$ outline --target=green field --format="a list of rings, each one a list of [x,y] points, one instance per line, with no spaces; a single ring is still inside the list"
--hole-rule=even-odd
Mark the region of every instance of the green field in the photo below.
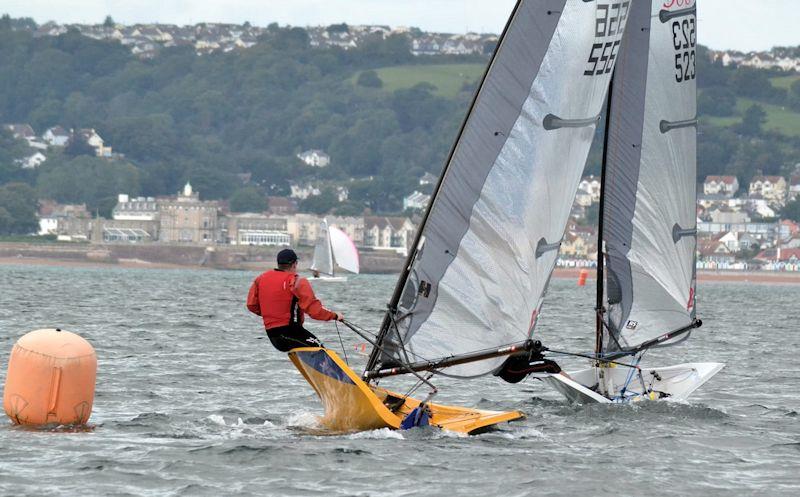
[[[756,101],[751,99],[741,97],[737,99],[736,110],[736,116],[722,117],[702,116],[704,121],[717,126],[731,126],[741,122],[741,117],[748,107],[754,104],[760,105],[767,115],[767,119],[764,128],[768,130],[773,130],[789,136],[800,136],[800,113],[788,107]],[[774,87],[788,89],[792,83],[800,79],[800,75],[791,75],[771,78],[770,81]]]
[[[485,70],[485,64],[442,64],[440,65],[428,65],[394,66],[377,69],[376,73],[383,82],[383,90],[391,92],[400,89],[410,88],[420,83],[425,82],[429,83],[436,87],[436,94],[449,98],[455,97],[464,85],[475,83]],[[353,79],[355,83],[359,74],[355,74]]]
[[[474,64],[450,64],[394,66],[377,69],[376,73],[383,82],[383,90],[389,92],[412,87],[423,82],[429,83],[436,87],[436,94],[449,98],[455,97],[465,84],[475,83],[483,73],[485,65]],[[741,121],[741,116],[750,105],[759,104],[768,115],[764,128],[792,136],[800,136],[800,114],[787,107],[760,102],[745,98],[738,98],[736,108],[736,116],[722,117],[702,116],[704,121],[717,126],[731,126]],[[772,85],[781,88],[789,88],[794,81],[800,80],[800,75],[792,75],[771,78]],[[358,77],[358,72],[352,79],[354,84]]]
[[[792,75],[790,76],[783,76],[771,78],[770,77],[770,81],[772,85],[778,88],[783,88],[788,90],[790,88],[791,84],[798,80],[800,80],[800,76],[796,75]]]
[[[736,110],[737,116],[725,117],[719,117],[705,116],[701,119],[711,124],[718,126],[729,126],[741,122],[741,116],[747,108],[754,104],[760,105],[767,115],[767,119],[763,129],[777,131],[783,134],[791,136],[800,136],[800,114],[787,107],[761,102],[745,98],[737,98]]]

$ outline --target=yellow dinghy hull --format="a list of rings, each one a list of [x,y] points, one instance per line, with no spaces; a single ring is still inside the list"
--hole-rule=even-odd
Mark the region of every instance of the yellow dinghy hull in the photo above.
[[[402,421],[422,401],[409,397],[405,397],[385,389],[368,385],[334,352],[325,348],[310,347],[293,349],[288,355],[293,363],[317,393],[325,409],[321,422],[324,428],[333,432],[349,432],[371,430],[384,428],[399,429]],[[479,432],[494,425],[523,418],[523,414],[518,411],[489,411],[429,403],[430,417],[429,424],[442,429],[468,434]]]

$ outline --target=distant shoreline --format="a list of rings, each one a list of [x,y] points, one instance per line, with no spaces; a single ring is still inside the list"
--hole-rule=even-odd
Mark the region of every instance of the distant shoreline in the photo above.
[[[204,246],[172,244],[63,244],[0,243],[0,265],[38,265],[72,267],[112,267],[170,269],[212,269],[262,271],[274,266],[276,254],[283,247],[239,246]],[[360,255],[362,273],[398,273],[402,268],[405,258],[392,251],[363,250]],[[313,247],[298,247],[296,249],[301,261],[301,267],[307,267],[311,263]]]
[[[187,265],[156,262],[152,262],[136,259],[121,259],[115,262],[109,262],[82,260],[69,260],[52,258],[30,257],[0,257],[0,265],[48,266],[65,267],[91,267],[95,268],[110,267],[135,268],[162,269],[212,269],[197,265]]]
[[[119,259],[112,262],[35,257],[0,257],[0,265],[40,266],[105,268],[112,267],[147,269],[181,269],[202,270],[227,269],[218,267],[211,267],[194,264],[179,264],[163,262],[152,262],[139,259]],[[709,270],[697,270],[698,282],[742,282],[776,284],[800,284],[800,272],[713,271]],[[578,281],[581,268],[556,268],[553,274],[553,278]],[[591,280],[595,279],[595,269],[587,269],[588,273],[587,278]],[[247,264],[253,267],[230,268],[257,271],[255,264]],[[388,272],[384,271],[376,274],[385,274]]]
[[[699,282],[741,282],[760,283],[783,284],[800,284],[800,272],[747,271],[723,270],[705,270],[697,269],[697,278]],[[573,279],[577,281],[582,268],[556,268],[553,274],[553,278],[566,279]],[[587,269],[588,273],[588,278],[594,280],[595,276],[595,269]]]

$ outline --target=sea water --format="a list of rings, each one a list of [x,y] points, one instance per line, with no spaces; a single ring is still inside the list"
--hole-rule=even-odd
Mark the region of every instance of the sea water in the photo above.
[[[436,378],[440,402],[494,409],[522,409],[528,418],[478,436],[463,436],[427,428],[401,432],[385,430],[339,435],[319,435],[313,430],[321,407],[313,391],[284,355],[272,349],[257,318],[246,311],[243,303],[254,273],[222,271],[0,266],[0,384],[4,384],[7,359],[14,342],[29,330],[56,326],[82,335],[95,346],[100,361],[91,431],[34,431],[12,426],[6,417],[0,428],[0,495],[403,495],[610,495],[800,495],[800,310],[800,286],[721,283],[700,284],[697,306],[705,325],[682,345],[648,353],[644,364],[667,365],[690,361],[720,361],[727,367],[685,402],[646,402],[635,405],[571,406],[537,380],[510,385],[489,376],[469,383]],[[584,352],[593,348],[593,289],[569,280],[553,280],[536,336],[552,348]],[[394,276],[353,275],[347,283],[317,283],[315,290],[326,305],[372,331],[378,327],[395,282]],[[363,340],[340,326],[342,344],[354,369],[360,372],[366,359],[361,352]],[[330,348],[342,349],[333,323],[309,325]],[[564,367],[585,367],[585,360],[566,360]]]

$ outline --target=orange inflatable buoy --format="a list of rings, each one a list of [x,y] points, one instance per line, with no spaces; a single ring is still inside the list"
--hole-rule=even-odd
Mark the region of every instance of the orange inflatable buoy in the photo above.
[[[588,270],[586,269],[581,269],[579,273],[578,284],[580,286],[585,286],[588,276]]]
[[[43,329],[30,332],[19,339],[11,351],[3,398],[3,408],[15,424],[32,425],[60,424],[67,425],[81,425],[87,422],[91,414],[96,380],[97,360],[94,348],[84,339],[76,334],[58,329]]]

